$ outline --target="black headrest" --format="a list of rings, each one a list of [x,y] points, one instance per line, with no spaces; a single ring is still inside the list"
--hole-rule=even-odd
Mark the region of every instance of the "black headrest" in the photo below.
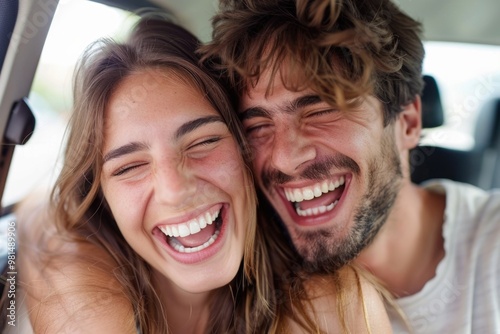
[[[444,114],[442,105],[440,95],[439,89],[435,79],[432,76],[426,75],[423,76],[424,83],[424,87],[422,95],[422,128],[432,128],[437,127],[443,125],[444,121]]]
[[[476,124],[475,135],[475,146],[482,149],[494,147],[496,142],[500,135],[500,97],[489,99],[480,110]]]

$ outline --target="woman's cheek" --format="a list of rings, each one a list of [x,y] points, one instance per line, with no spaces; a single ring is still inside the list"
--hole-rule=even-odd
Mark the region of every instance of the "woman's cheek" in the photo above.
[[[144,211],[146,202],[144,194],[144,189],[136,184],[134,185],[117,184],[115,185],[106,187],[104,191],[104,195],[115,219],[120,228],[127,226],[132,226],[137,223],[136,217],[142,216],[140,211]]]

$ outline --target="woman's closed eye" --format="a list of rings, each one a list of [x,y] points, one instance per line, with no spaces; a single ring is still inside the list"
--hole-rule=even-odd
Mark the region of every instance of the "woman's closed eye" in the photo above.
[[[221,139],[221,137],[219,136],[215,136],[194,144],[189,147],[188,149],[191,149],[197,147],[209,146],[212,144],[219,142]]]
[[[217,135],[213,135],[215,136],[206,137],[202,139],[198,140],[191,144],[186,148],[186,154],[190,157],[195,159],[202,158],[208,154],[211,151],[216,148],[223,138],[224,137]]]
[[[124,175],[143,166],[147,165],[147,162],[141,162],[143,163],[138,163],[128,164],[121,167],[120,167],[112,173],[112,176],[119,176]]]

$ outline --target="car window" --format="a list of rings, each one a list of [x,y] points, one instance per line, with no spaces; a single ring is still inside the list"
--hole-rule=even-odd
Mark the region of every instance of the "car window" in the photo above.
[[[425,42],[426,53],[423,72],[433,76],[436,80],[440,89],[442,102],[445,115],[445,124],[441,127],[434,129],[427,129],[422,144],[467,150],[474,146],[475,125],[479,110],[489,99],[500,96],[500,46],[467,43]]]
[[[52,22],[37,69],[29,97],[30,105],[36,119],[35,133],[25,145],[16,147],[9,173],[2,203],[4,207],[17,202],[31,193],[38,191],[47,193],[48,186],[53,183],[59,171],[61,147],[67,122],[70,115],[72,104],[72,78],[74,67],[83,50],[92,42],[101,37],[122,38],[136,21],[137,16],[129,12],[86,0],[62,0],[59,4]]]

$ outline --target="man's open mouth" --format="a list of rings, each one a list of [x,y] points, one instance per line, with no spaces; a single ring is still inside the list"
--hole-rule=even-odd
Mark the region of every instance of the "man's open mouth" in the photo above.
[[[184,223],[159,226],[158,227],[165,235],[168,244],[179,253],[194,253],[206,249],[216,241],[219,235],[222,224],[222,217],[223,205],[219,205],[211,208],[210,210],[189,221]]]
[[[304,217],[310,217],[320,215],[326,212],[333,210],[339,201],[345,188],[345,177],[342,176],[336,179],[325,180],[310,186],[299,188],[284,188],[284,192],[287,199],[293,206],[297,215]]]

